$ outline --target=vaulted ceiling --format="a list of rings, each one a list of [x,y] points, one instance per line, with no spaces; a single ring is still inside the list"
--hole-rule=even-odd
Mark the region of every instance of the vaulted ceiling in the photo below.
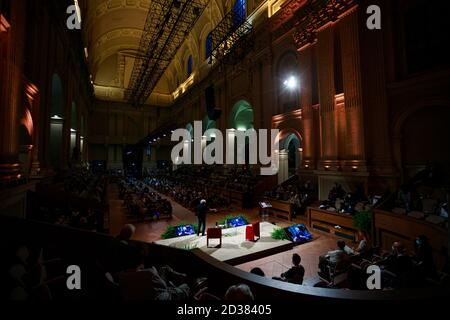
[[[152,0],[81,0],[83,4],[82,28],[84,41],[88,54],[88,64],[94,86],[94,91],[97,99],[111,101],[126,102],[124,95],[129,84],[144,27]],[[236,0],[210,0],[209,4],[199,19],[156,86],[146,103],[148,105],[168,106],[191,84],[195,82],[199,74],[203,74],[208,65],[204,52],[204,48],[207,35],[221,20],[226,12],[232,8]],[[254,7],[269,3],[281,3],[288,0],[246,0],[248,4]],[[193,76],[186,75],[186,60],[192,55],[194,69]]]
[[[83,19],[83,29],[85,42],[88,53],[88,62],[94,84],[95,96],[100,99],[116,101],[123,101],[124,89],[128,87],[129,82],[139,44],[150,5],[150,0],[90,0],[87,5],[86,15]],[[167,83],[167,79],[163,77],[154,92],[157,95],[170,99],[170,91]]]
[[[82,26],[84,41],[88,54],[88,63],[92,78],[95,94],[98,99],[112,101],[125,102],[124,97],[125,89],[128,87],[143,30],[150,6],[150,0],[90,0],[85,2],[85,11],[82,20]],[[178,85],[185,80],[179,75],[183,73],[184,65],[183,59],[187,52],[193,55],[196,63],[200,61],[198,52],[200,44],[200,34],[204,35],[204,28],[211,29],[212,25],[209,20],[213,16],[215,21],[219,21],[223,10],[222,8],[226,1],[220,0],[212,0],[214,13],[208,12],[195,27],[192,33],[196,31],[199,35],[190,35],[169,67],[167,71],[160,80],[147,102],[150,105],[170,105],[173,101],[173,94],[177,89]]]

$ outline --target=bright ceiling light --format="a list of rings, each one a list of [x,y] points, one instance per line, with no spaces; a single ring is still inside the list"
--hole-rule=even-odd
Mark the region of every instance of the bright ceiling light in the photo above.
[[[295,89],[298,85],[298,82],[296,77],[295,76],[291,76],[285,80],[284,83],[285,87],[290,90],[291,90]]]

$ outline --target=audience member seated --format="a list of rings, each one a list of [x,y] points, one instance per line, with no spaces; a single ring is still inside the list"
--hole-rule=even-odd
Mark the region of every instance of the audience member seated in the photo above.
[[[310,180],[308,180],[304,183],[297,179],[291,179],[277,186],[277,187],[270,191],[265,192],[265,197],[272,199],[280,200],[289,202],[293,204],[293,216],[301,215],[305,213],[307,207],[313,204],[316,199],[316,193],[315,188],[313,188]]]
[[[105,232],[104,218],[108,208],[105,198],[106,194],[107,178],[104,176],[97,176],[85,170],[77,170],[63,176],[57,176],[53,182],[49,184],[39,184],[36,188],[36,193],[30,192],[30,201],[32,201],[27,214],[28,218],[55,224],[93,231]]]
[[[413,257],[413,260],[417,265],[424,277],[432,278],[436,278],[437,274],[436,273],[436,269],[433,258],[433,254],[431,246],[427,237],[421,235],[416,238],[414,244],[415,253]]]
[[[372,250],[370,242],[368,238],[368,236],[367,232],[359,230],[358,233],[358,242],[359,240],[358,246],[353,249],[353,250],[355,254],[359,254],[362,258],[366,258],[368,257],[372,254]]]
[[[325,210],[352,215],[362,211],[367,211],[377,204],[379,198],[376,197],[372,198],[368,197],[364,194],[364,190],[361,185],[357,187],[355,192],[346,192],[340,184],[336,182],[333,188],[330,190],[329,195],[327,200],[321,202],[319,208]]]
[[[345,241],[341,240],[337,240],[337,249],[329,252],[325,255],[319,257],[319,274],[323,279],[331,280],[330,268],[332,268],[334,274],[338,273],[345,272],[351,263],[350,254],[353,254],[353,250],[346,245]]]
[[[244,284],[240,284],[238,285],[234,285],[230,287],[227,291],[225,295],[224,300],[231,301],[253,301],[254,299],[253,293],[251,291],[248,285]]]
[[[299,263],[301,263],[301,257],[296,253],[294,253],[292,257],[292,261],[293,265],[287,272],[281,274],[281,278],[286,281],[291,283],[298,284],[303,284],[303,279],[305,274],[305,270],[303,266]]]
[[[51,286],[55,288],[57,284],[65,284],[65,277],[62,270],[54,266],[49,272],[47,267],[60,261],[60,259],[55,259],[52,261],[44,261],[42,248],[34,248],[27,244],[16,244],[10,257],[6,256],[4,261],[2,261],[2,271],[6,268],[6,278],[2,279],[2,295],[6,295],[7,300],[18,301],[48,301],[53,300]],[[58,275],[54,275],[55,271],[59,271]]]
[[[177,301],[193,299],[199,299],[199,296],[206,293],[206,278],[191,279],[188,275],[176,271],[168,265],[163,265],[159,267],[152,266],[146,267],[138,257],[130,261],[133,267],[115,275],[118,280],[118,285],[120,289],[122,298],[127,300],[144,299],[149,299],[161,301]]]
[[[172,215],[172,205],[170,201],[161,197],[160,195],[155,192],[151,192],[149,186],[143,182],[133,178],[128,178],[128,180],[122,180],[119,184],[119,194],[124,200],[124,206],[128,209],[129,215],[138,219],[139,220],[144,220],[145,218],[158,219],[162,216],[166,216],[170,218]]]
[[[211,187],[211,183],[194,177],[171,175],[167,174],[167,175],[149,178],[145,178],[144,181],[147,185],[153,188],[159,192],[173,198],[176,201],[185,207],[192,209],[196,207],[201,199],[205,198],[212,207],[217,208],[228,208],[229,204],[228,200],[216,194],[209,191],[209,187]]]
[[[253,268],[250,272],[250,273],[264,277],[265,277],[265,273],[264,272],[261,268],[257,267]]]
[[[448,187],[445,181],[442,181],[442,175],[439,167],[431,165],[419,172],[413,177],[405,182],[383,205],[382,209],[388,211],[398,214],[407,215],[414,218],[423,220],[448,228]]]
[[[136,230],[135,226],[130,224],[126,224],[121,230],[120,234],[116,237],[110,242],[110,246],[106,253],[105,263],[105,267],[106,271],[113,273],[123,271],[133,267],[131,264],[142,256],[141,255],[140,249],[130,242]]]
[[[395,276],[393,279],[390,275],[382,274],[382,279],[385,280],[389,277],[389,283],[385,283],[388,281],[384,281],[386,286],[393,287],[411,287],[413,280],[418,282],[419,278],[414,279],[413,274],[413,262],[410,256],[406,252],[404,245],[400,242],[394,242],[392,246],[392,250],[390,254],[386,256],[387,257],[378,264],[383,267],[383,271],[387,271]]]
[[[158,270],[153,266],[149,268],[139,268],[132,274],[129,272],[123,273],[119,275],[119,285],[122,287],[126,287],[130,277],[141,280],[131,283],[132,287],[140,283],[143,287],[148,286],[147,288],[154,300],[172,301],[187,300],[191,295],[191,290],[187,283],[187,276],[184,274],[178,273],[168,266],[163,266]],[[124,298],[126,298],[126,292]]]

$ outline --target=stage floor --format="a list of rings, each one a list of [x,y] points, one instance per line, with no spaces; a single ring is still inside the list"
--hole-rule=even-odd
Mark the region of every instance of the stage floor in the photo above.
[[[240,264],[277,253],[292,249],[294,245],[291,241],[285,240],[278,240],[272,239],[271,234],[274,229],[279,228],[275,225],[267,222],[261,222],[260,227],[261,238],[255,242],[245,240],[245,234],[246,226],[222,230],[222,248],[213,247],[219,244],[219,239],[214,239],[210,240],[210,249],[206,245],[206,237],[193,235],[161,240],[154,242],[157,244],[189,250],[198,248],[220,261],[233,265]]]

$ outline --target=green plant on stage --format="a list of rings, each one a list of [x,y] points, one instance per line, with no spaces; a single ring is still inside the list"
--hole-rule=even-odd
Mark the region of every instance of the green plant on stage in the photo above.
[[[271,237],[276,240],[288,240],[288,236],[285,230],[286,229],[281,228],[277,228],[273,230],[271,234]]]
[[[352,221],[353,225],[356,229],[361,231],[370,232],[371,226],[372,217],[372,213],[369,211],[364,211],[357,213],[353,216]]]
[[[186,250],[187,251],[188,251],[198,248],[198,242],[193,242],[195,243],[188,243],[184,245],[182,249]]]
[[[176,227],[174,226],[168,225],[166,228],[165,232],[162,235],[161,233],[161,238],[164,239],[168,239],[176,237]]]

